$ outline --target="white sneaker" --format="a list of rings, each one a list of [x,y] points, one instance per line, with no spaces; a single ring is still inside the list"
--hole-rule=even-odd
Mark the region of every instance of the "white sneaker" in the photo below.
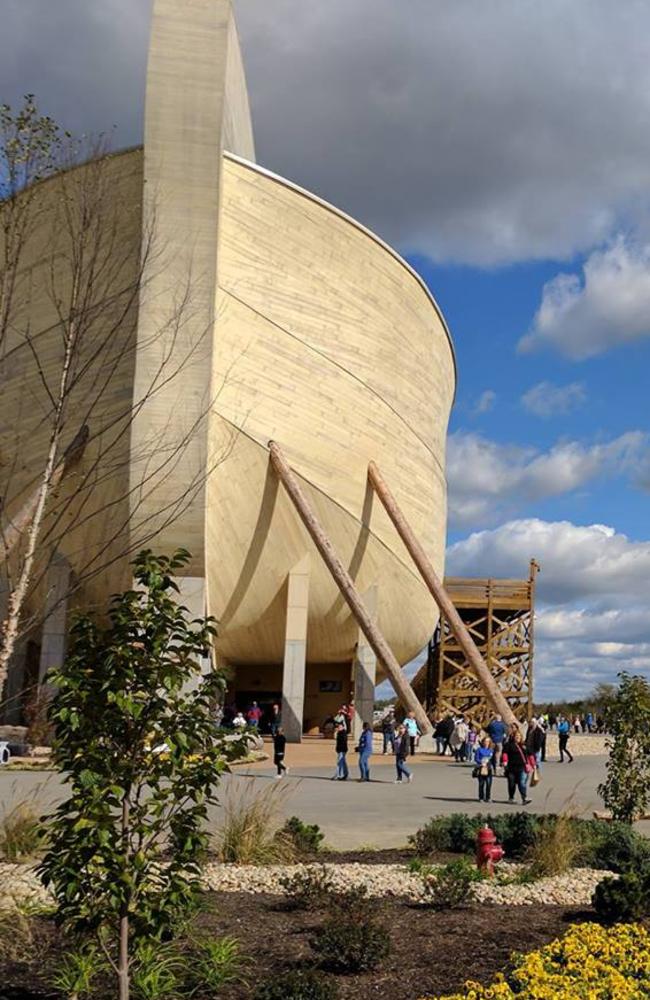
[[[290,770],[290,768],[289,767],[285,767],[285,775],[288,775]]]
[[[399,784],[403,783],[401,779],[396,779],[395,778],[394,783]]]
[[[414,775],[410,774],[407,779],[407,780],[409,784],[412,783],[413,777],[413,776]]]
[[[282,774],[277,774],[274,776],[276,780],[281,779],[283,777]]]

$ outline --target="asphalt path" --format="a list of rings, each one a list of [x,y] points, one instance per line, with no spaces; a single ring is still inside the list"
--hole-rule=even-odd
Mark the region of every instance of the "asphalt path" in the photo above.
[[[317,823],[325,834],[327,843],[337,849],[381,848],[398,847],[406,843],[407,837],[433,816],[462,812],[472,815],[486,811],[485,805],[477,801],[477,783],[471,776],[471,766],[442,761],[418,760],[412,784],[394,784],[394,771],[387,761],[371,770],[371,783],[358,783],[356,761],[352,760],[350,779],[345,782],[331,781],[332,769],[321,767],[296,767],[283,779],[277,781],[268,765],[237,768],[235,773],[224,777],[218,792],[222,803],[272,787],[277,788],[278,809],[286,815],[298,815],[303,822]],[[525,809],[538,813],[558,812],[566,808],[581,816],[591,816],[593,809],[603,809],[596,787],[604,775],[605,756],[583,756],[570,765],[549,761],[543,766],[541,783],[530,791],[531,803]],[[0,808],[5,810],[23,799],[31,799],[41,812],[49,812],[65,793],[60,778],[52,772],[3,772],[0,768]],[[490,813],[505,813],[523,807],[508,804],[505,778],[494,779]],[[211,809],[210,826],[216,831],[222,823],[223,807]],[[650,836],[650,820],[637,825],[641,831]]]

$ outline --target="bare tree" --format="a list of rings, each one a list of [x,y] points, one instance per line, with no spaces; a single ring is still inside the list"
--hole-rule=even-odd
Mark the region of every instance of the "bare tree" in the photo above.
[[[164,251],[155,240],[155,211],[149,213],[143,230],[141,166],[126,155],[111,155],[104,138],[74,142],[49,119],[40,117],[31,96],[17,115],[2,107],[3,149],[0,153],[0,173],[7,177],[0,211],[3,235],[0,297],[0,372],[5,388],[2,408],[12,424],[0,445],[0,565],[6,597],[6,612],[0,637],[0,704],[17,640],[42,616],[47,569],[61,545],[73,553],[76,588],[127,564],[129,556],[185,511],[216,464],[226,456],[233,440],[218,449],[152,516],[137,516],[146,496],[173,472],[216,400],[208,399],[193,424],[180,435],[162,433],[147,455],[132,455],[130,429],[142,407],[180,375],[213,327],[202,328],[180,353],[176,347],[193,316],[191,272],[174,292],[174,304],[153,335],[162,340],[156,367],[147,376],[147,390],[134,402],[131,392],[137,343],[138,303],[156,269],[164,267]],[[129,468],[135,460],[143,471],[136,488],[129,480]]]

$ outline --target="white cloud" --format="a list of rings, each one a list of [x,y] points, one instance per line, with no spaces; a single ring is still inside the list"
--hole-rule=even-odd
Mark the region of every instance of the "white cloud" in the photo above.
[[[647,461],[648,444],[647,435],[639,431],[629,432],[609,442],[588,446],[576,441],[561,441],[544,453],[531,448],[497,443],[476,434],[459,431],[450,436],[448,443],[447,468],[450,519],[458,525],[473,526],[497,521],[505,514],[520,510],[522,505],[571,492],[601,477],[609,477],[630,471],[636,474],[640,464]]]
[[[497,395],[492,389],[488,389],[481,393],[476,402],[473,409],[473,413],[476,415],[481,415],[492,410],[496,401]]]
[[[544,286],[541,304],[529,333],[521,339],[519,346],[521,351],[530,351],[544,346],[553,348],[576,361],[602,353],[608,349],[650,335],[650,245],[634,245],[619,237],[605,249],[593,252],[584,264],[581,278],[575,274],[561,273]]]
[[[401,247],[440,259],[489,264],[531,258],[567,258],[608,240],[612,232],[647,213],[650,195],[650,131],[645,125],[650,105],[650,6],[637,0],[491,0],[409,0],[408,4],[387,0],[239,0],[237,5],[260,161],[341,205]],[[151,0],[55,0],[4,0],[0,41],[0,99],[16,100],[25,91],[41,95],[48,111],[76,129],[97,131],[118,123],[121,142],[141,140],[147,24]]]
[[[536,619],[536,698],[578,697],[586,694],[600,681],[613,681],[620,670],[650,675],[650,593],[646,587],[650,574],[650,542],[631,540],[611,527],[597,524],[581,526],[568,522],[548,522],[537,519],[510,521],[492,530],[475,533],[448,549],[447,573],[451,575],[521,578],[527,576],[529,559],[534,556],[542,566],[537,581],[538,609]]]
[[[539,417],[546,418],[567,414],[583,405],[586,400],[586,393],[584,385],[577,381],[560,387],[547,381],[542,381],[531,387],[521,398],[522,405],[530,412]]]

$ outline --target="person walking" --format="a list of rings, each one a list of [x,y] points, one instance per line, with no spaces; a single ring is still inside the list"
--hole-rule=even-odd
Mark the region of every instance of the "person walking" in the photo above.
[[[409,753],[410,745],[409,737],[404,725],[398,727],[395,743],[395,756],[397,776],[394,783],[402,783],[405,777],[408,783],[412,783],[412,774],[406,763],[406,759]]]
[[[415,716],[414,712],[410,710],[404,721],[404,725],[409,738],[410,755],[415,755],[415,751],[416,741],[420,733]]]
[[[436,753],[441,756],[445,756],[447,739],[445,731],[444,720],[442,717],[437,717],[433,723],[434,731],[433,735],[436,743]]]
[[[523,805],[529,804],[531,800],[527,796],[528,775],[531,768],[526,752],[523,737],[521,731],[518,727],[513,726],[509,735],[503,746],[503,758],[508,789],[509,802],[513,803],[515,799],[515,791],[519,791]]]
[[[276,779],[281,778],[288,773],[288,769],[284,763],[286,744],[286,738],[281,727],[279,727],[273,739],[274,751],[274,763],[277,769]]]
[[[247,713],[247,721],[249,726],[256,729],[258,728],[263,713],[258,704],[257,701],[253,701]]]
[[[349,776],[349,770],[347,762],[348,742],[348,734],[345,724],[341,723],[336,726],[335,747],[337,755],[337,771],[331,780],[347,780]]]
[[[525,748],[527,756],[535,758],[535,764],[537,768],[541,770],[541,764],[542,750],[544,742],[544,733],[537,719],[533,717],[528,727],[525,740]]]
[[[573,762],[574,758],[567,746],[570,735],[570,725],[569,720],[561,716],[558,719],[557,732],[558,730],[558,738],[560,761],[562,764],[564,760],[565,753],[569,762]]]
[[[475,761],[474,775],[478,780],[478,797],[479,801],[490,802],[493,777],[492,759],[494,755],[494,752],[490,738],[486,736],[479,743],[474,752],[474,763]]]
[[[270,712],[270,721],[269,725],[271,736],[275,737],[281,725],[281,709],[279,703],[273,703]]]
[[[456,722],[450,740],[450,746],[455,758],[456,762],[463,762],[465,759],[465,749],[469,728],[463,716],[460,716]]]
[[[443,741],[443,745],[442,756],[446,754],[448,748],[452,754],[450,743],[455,724],[452,714],[447,714],[443,719],[439,726],[440,735]]]
[[[370,774],[369,763],[372,752],[372,746],[373,734],[369,723],[364,722],[358,748],[359,754],[359,764],[360,776],[359,781],[370,781]]]
[[[469,724],[467,738],[465,746],[465,759],[473,764],[475,751],[479,744],[479,733],[477,727],[472,724]]]
[[[496,769],[502,762],[503,745],[506,738],[507,728],[500,714],[495,714],[494,718],[490,721],[486,728],[486,732],[492,742],[493,750],[492,769],[494,774],[496,774]]]
[[[390,745],[391,753],[395,753],[395,718],[393,713],[391,710],[382,720],[383,754],[386,755],[388,746]]]

